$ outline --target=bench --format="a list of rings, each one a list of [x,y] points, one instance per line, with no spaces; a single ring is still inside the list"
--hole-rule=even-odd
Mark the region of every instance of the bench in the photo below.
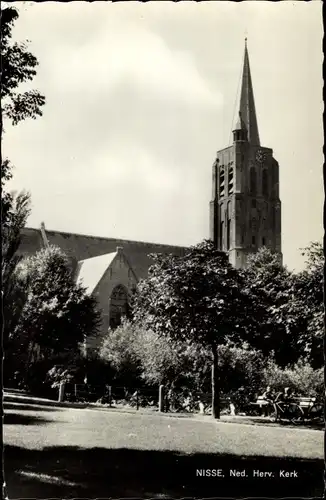
[[[309,408],[314,405],[316,401],[316,397],[294,397],[290,400],[298,404],[300,407],[305,408]],[[252,405],[256,405],[261,407],[266,405],[271,404],[271,402],[267,400],[262,396],[259,396],[256,402],[249,403]]]
[[[268,401],[262,396],[260,396],[256,399],[258,400],[249,404],[254,405],[261,407],[272,404]]]
[[[312,407],[316,401],[316,397],[294,397],[293,400],[295,402],[303,409],[308,409]]]

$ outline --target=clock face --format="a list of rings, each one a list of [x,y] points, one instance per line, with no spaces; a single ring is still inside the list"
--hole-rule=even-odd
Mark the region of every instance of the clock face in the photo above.
[[[256,161],[260,163],[263,163],[264,162],[266,158],[266,154],[263,150],[259,149],[258,149],[256,153]]]

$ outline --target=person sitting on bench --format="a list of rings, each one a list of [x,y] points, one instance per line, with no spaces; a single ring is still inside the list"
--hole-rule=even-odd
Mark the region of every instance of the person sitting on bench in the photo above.
[[[293,401],[293,394],[292,390],[288,387],[286,387],[283,392],[278,393],[275,400],[276,402],[289,403]]]
[[[274,395],[272,391],[270,386],[267,386],[266,390],[265,391],[262,396],[269,404],[266,404],[263,409],[264,415],[265,417],[269,416],[272,408],[272,406],[274,399]]]

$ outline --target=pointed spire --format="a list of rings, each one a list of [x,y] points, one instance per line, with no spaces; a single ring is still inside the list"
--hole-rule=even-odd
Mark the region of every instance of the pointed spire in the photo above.
[[[261,144],[260,143],[258,128],[255,107],[253,90],[250,69],[248,52],[247,45],[247,38],[245,38],[245,48],[242,81],[240,103],[240,108],[239,112],[244,123],[246,127],[248,136],[248,140],[251,144],[256,146]]]

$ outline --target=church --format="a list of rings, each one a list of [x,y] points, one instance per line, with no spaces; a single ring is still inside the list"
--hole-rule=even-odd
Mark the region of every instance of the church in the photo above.
[[[231,264],[237,268],[246,268],[247,256],[264,246],[278,253],[281,259],[281,203],[279,197],[279,166],[273,155],[272,149],[261,146],[259,136],[247,45],[245,41],[245,47],[238,117],[233,133],[233,144],[218,152],[212,170],[212,199],[209,206],[210,222],[210,239],[215,242],[217,248],[228,253]],[[114,328],[128,312],[128,298],[140,279],[146,278],[150,266],[152,262],[149,255],[154,253],[184,255],[187,251],[186,247],[174,246],[83,235],[50,230],[42,223],[40,229],[28,228],[23,229],[19,254],[30,255],[51,244],[60,247],[68,256],[77,281],[96,297],[102,314],[102,323],[101,334],[105,334],[109,327]]]

